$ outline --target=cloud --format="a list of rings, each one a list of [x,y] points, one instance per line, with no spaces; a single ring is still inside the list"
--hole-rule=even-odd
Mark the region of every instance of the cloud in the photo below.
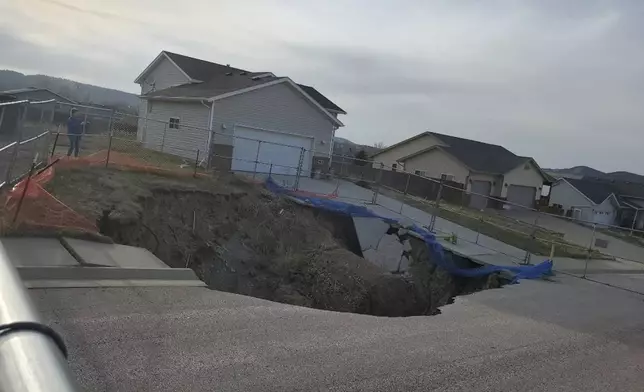
[[[0,13],[11,16],[0,30],[0,66],[70,78],[99,85],[136,91],[132,80],[163,49],[257,71],[272,71],[316,87],[350,113],[337,135],[368,144],[381,140],[389,145],[427,129],[502,144],[518,154],[534,156],[542,167],[589,165],[605,171],[620,170],[641,171],[644,116],[639,105],[644,99],[644,51],[642,47],[644,2],[636,0],[525,0],[453,1],[449,0],[394,2],[382,0],[351,0],[338,5],[325,2],[293,2],[288,0],[231,2],[196,1],[177,14],[175,2],[168,0],[113,1],[87,0],[80,5],[64,0],[27,0],[0,4]]]

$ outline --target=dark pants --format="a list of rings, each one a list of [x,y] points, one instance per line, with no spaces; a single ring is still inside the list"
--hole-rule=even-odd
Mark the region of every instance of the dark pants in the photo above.
[[[70,144],[69,147],[68,151],[67,156],[71,156],[72,152],[74,152],[74,156],[78,158],[79,152],[81,135],[70,135],[72,134],[68,135]]]

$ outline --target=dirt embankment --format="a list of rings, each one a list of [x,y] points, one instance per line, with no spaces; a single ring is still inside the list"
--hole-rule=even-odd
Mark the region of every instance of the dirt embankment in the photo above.
[[[456,294],[488,287],[488,280],[469,281],[464,285],[442,271],[430,268],[424,263],[416,263],[412,277],[391,275],[348,250],[341,238],[334,238],[331,222],[324,216],[231,175],[223,176],[216,180],[167,178],[163,176],[106,169],[90,168],[59,171],[48,187],[52,193],[72,208],[90,218],[98,221],[101,232],[119,243],[147,248],[172,267],[190,267],[212,288],[286,303],[323,309],[386,316],[402,316],[435,314],[440,306],[450,302]]]

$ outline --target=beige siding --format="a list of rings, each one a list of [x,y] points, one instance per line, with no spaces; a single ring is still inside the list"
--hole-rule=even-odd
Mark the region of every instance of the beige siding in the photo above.
[[[408,143],[404,143],[387,151],[381,153],[374,157],[374,161],[373,168],[381,168],[380,163],[383,163],[386,170],[390,170],[392,165],[398,161],[399,159],[435,145],[446,145],[432,135],[426,135]],[[405,171],[410,172],[414,172],[406,167],[405,166]],[[403,170],[402,169],[399,164],[399,170]]]
[[[538,170],[532,162],[523,164],[507,173],[504,176],[504,184],[501,193],[501,197],[507,197],[507,190],[510,185],[518,185],[531,187],[535,187],[537,190],[535,193],[535,199],[539,199],[541,196],[541,189],[544,180]],[[507,187],[504,185],[507,184]]]
[[[168,102],[162,101],[150,101],[151,107],[148,114],[147,129],[145,133],[144,146],[149,148],[189,158],[195,158],[196,150],[200,150],[200,155],[205,156],[208,137],[208,120],[210,109],[199,103]],[[180,121],[180,129],[170,129],[166,126],[171,117],[178,117]]]
[[[218,133],[214,135],[213,144],[233,145],[232,137],[235,125],[241,125],[274,131],[314,137],[314,155],[328,157],[333,135],[334,123],[317,108],[297,91],[285,83],[281,83],[271,86],[216,101],[213,122],[213,131]]]
[[[409,159],[405,161],[405,171],[413,173],[417,170],[425,171],[425,175],[429,177],[440,178],[441,174],[449,174],[454,176],[454,181],[464,183],[469,173],[469,171],[463,164],[440,149],[436,149]]]
[[[178,85],[188,83],[190,80],[185,76],[181,70],[166,58],[162,57],[161,61],[152,69],[141,83],[141,93],[144,94],[148,93],[154,87],[155,90],[159,90]]]

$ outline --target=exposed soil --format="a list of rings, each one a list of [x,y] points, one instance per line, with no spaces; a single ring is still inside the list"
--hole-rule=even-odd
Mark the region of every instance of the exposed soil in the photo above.
[[[459,280],[425,262],[423,247],[415,247],[410,276],[392,275],[351,252],[342,230],[333,218],[270,193],[260,186],[231,175],[222,175],[215,179],[178,178],[113,169],[93,168],[59,169],[47,188],[60,200],[86,217],[96,220],[101,232],[118,243],[146,248],[172,267],[189,267],[212,288],[292,304],[322,309],[385,316],[403,316],[436,314],[439,307],[451,302],[454,296],[491,287],[500,287],[496,277],[473,280]]]

